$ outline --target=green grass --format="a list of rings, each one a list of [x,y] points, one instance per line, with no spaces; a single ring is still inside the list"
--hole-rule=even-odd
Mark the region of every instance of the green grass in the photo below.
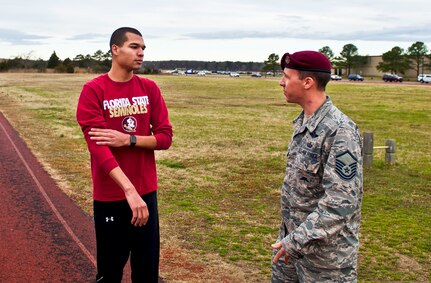
[[[173,235],[191,255],[198,256],[210,265],[217,264],[210,255],[214,255],[229,264],[246,271],[246,281],[267,282],[270,273],[271,243],[275,241],[280,220],[280,190],[285,168],[285,155],[292,131],[292,120],[301,112],[298,106],[286,104],[277,79],[227,78],[223,77],[153,76],[164,94],[174,128],[174,141],[171,149],[157,153],[159,179],[160,215],[162,226],[162,239]],[[362,131],[374,131],[375,145],[384,145],[385,139],[396,139],[396,166],[384,164],[384,150],[375,150],[374,167],[365,169],[361,232],[360,265],[360,282],[428,282],[431,277],[431,216],[431,87],[421,86],[338,83],[329,83],[327,91],[337,106],[356,121]],[[92,76],[0,74],[0,109],[11,121],[26,141],[65,187],[66,192],[90,214],[91,208],[91,193],[88,157],[86,146],[74,117],[76,102],[83,83]]]

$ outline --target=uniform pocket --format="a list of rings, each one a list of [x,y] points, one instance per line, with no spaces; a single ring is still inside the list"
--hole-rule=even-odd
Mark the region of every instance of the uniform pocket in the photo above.
[[[301,197],[310,197],[309,201],[310,201],[321,196],[322,192],[321,179],[322,181],[323,170],[320,170],[321,166],[321,155],[311,149],[300,147],[297,148],[289,152],[288,161],[287,179],[289,180],[289,184],[291,188],[294,188]]]

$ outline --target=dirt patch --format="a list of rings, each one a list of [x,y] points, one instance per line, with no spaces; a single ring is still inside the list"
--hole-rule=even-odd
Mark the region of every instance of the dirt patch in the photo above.
[[[244,270],[243,270],[236,266],[231,265],[220,259],[215,255],[209,255],[199,256],[196,251],[192,252],[179,246],[179,240],[171,238],[162,242],[160,265],[160,275],[165,282],[217,282],[251,282],[246,280]]]
[[[423,267],[415,260],[414,259],[404,255],[400,254],[397,256],[399,257],[397,262],[399,269],[404,270],[407,272],[413,273],[419,275],[427,273],[423,271]],[[418,282],[426,282],[427,278],[423,276],[420,276],[417,278]]]

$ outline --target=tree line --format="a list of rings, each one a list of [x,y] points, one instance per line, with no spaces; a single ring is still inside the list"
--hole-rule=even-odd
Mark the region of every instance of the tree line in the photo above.
[[[92,55],[88,54],[86,55],[78,54],[73,59],[67,58],[64,60],[60,60],[55,51],[51,55],[48,61],[38,60],[33,60],[29,59],[30,55],[17,57],[9,60],[3,60],[0,64],[0,71],[5,71],[13,69],[36,69],[42,73],[48,69],[52,69],[57,72],[66,73],[73,73],[77,67],[89,72],[102,73],[110,70],[112,56],[110,51],[106,52],[99,50]],[[210,61],[173,60],[167,60],[165,61],[144,61],[141,68],[137,73],[158,73],[164,69],[170,70],[177,69],[212,70],[235,71],[261,71],[263,63],[257,62],[223,61],[224,62]]]
[[[110,51],[106,52],[99,50],[92,55],[89,54],[85,55],[80,54],[75,56],[73,59],[67,58],[61,61],[54,50],[47,62],[41,59],[35,60],[30,60],[30,54],[24,56],[20,56],[7,60],[0,61],[0,71],[4,71],[16,69],[35,69],[43,73],[47,69],[51,69],[61,73],[74,73],[76,68],[80,68],[88,70],[88,72],[94,72],[99,73],[106,72],[110,69],[112,57]]]
[[[21,56],[0,61],[0,71],[5,71],[13,69],[35,69],[43,73],[47,69],[53,69],[57,72],[68,73],[74,73],[76,68],[80,68],[90,72],[100,73],[107,72],[111,65],[111,53],[98,50],[92,55],[77,55],[72,59],[68,58],[61,60],[54,51],[47,62],[41,59],[35,60],[30,60],[31,53],[25,56]],[[273,52],[263,63],[259,62],[249,62],[229,61],[219,62],[174,60],[164,61],[144,61],[140,73],[157,73],[162,69],[188,69],[218,71],[259,71],[276,73],[279,69],[279,61],[280,57]],[[424,71],[431,69],[431,52],[423,42],[417,41],[405,50],[397,46],[382,54],[382,60],[377,67],[378,71],[403,74],[410,69],[415,69],[418,75]],[[324,53],[332,63],[336,73],[341,74],[344,70],[347,75],[355,68],[365,65],[368,60],[368,56],[359,55],[358,48],[353,44],[350,43],[345,45],[339,55],[335,56],[333,50],[328,46],[321,47],[318,51]]]
[[[431,52],[423,42],[417,41],[405,50],[397,46],[382,54],[382,61],[378,63],[377,70],[384,72],[389,72],[395,74],[404,74],[408,69],[415,69],[418,75],[426,70],[431,69]],[[346,74],[350,74],[352,69],[365,65],[368,60],[368,56],[359,55],[358,48],[353,44],[345,44],[342,49],[339,56],[335,56],[333,51],[329,46],[325,46],[318,50],[320,52],[327,56],[334,68],[336,73],[340,74],[344,70]],[[273,52],[264,63],[263,70],[270,70],[274,72],[279,69],[279,56]]]
[[[229,61],[202,61],[180,60],[168,60],[166,61],[144,61],[142,67],[149,69],[168,70],[181,69],[185,70],[190,69],[197,70],[220,71],[245,71],[259,71],[262,69],[263,63],[259,62],[251,62]]]

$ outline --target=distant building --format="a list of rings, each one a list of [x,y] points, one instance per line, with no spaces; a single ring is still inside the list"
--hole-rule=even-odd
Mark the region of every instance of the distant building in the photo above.
[[[380,77],[386,72],[382,72],[377,69],[378,64],[383,61],[382,60],[382,56],[367,56],[368,60],[366,64],[362,66],[353,68],[351,69],[351,73],[356,73],[369,77]],[[416,78],[417,74],[417,70],[413,68],[406,70],[405,74],[399,74],[406,78]],[[429,58],[425,58],[424,62],[424,66],[423,71],[421,67],[420,73],[427,73],[431,72],[430,67],[425,67],[430,65],[430,60]],[[344,73],[343,73],[343,75],[349,75]]]

